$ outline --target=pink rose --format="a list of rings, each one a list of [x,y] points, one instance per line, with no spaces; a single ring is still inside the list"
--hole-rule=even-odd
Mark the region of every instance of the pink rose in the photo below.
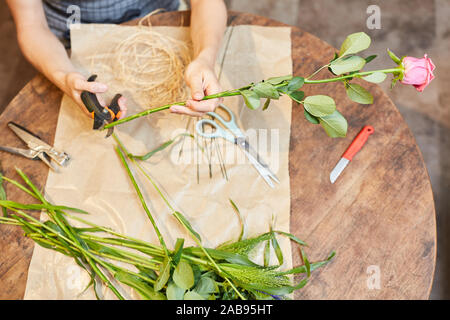
[[[433,71],[435,68],[435,66],[429,57],[425,53],[424,58],[420,58],[408,57],[403,58],[402,62],[404,69],[404,74],[403,78],[400,82],[404,84],[409,84],[414,86],[418,92],[422,92],[427,85],[434,79]]]

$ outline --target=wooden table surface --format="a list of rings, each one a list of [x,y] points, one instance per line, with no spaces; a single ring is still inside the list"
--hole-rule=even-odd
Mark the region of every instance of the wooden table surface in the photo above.
[[[295,299],[427,299],[430,293],[436,259],[436,228],[434,204],[430,182],[421,154],[410,130],[394,104],[377,85],[366,85],[374,96],[374,105],[366,106],[351,102],[347,97],[342,84],[304,85],[305,94],[329,94],[334,98],[340,111],[345,115],[349,124],[347,138],[329,139],[321,127],[309,124],[304,118],[302,109],[298,104],[293,105],[289,163],[291,194],[291,232],[311,245],[306,250],[310,260],[321,260],[334,250],[338,253],[331,264],[314,272],[308,285],[295,293]],[[62,92],[39,74],[19,92],[0,117],[0,145],[21,146],[21,142],[5,125],[12,120],[27,127],[49,143],[53,143]],[[0,299],[22,299],[25,291],[28,269],[34,246],[33,241],[24,237],[22,230],[16,227],[0,225]],[[335,49],[326,43],[299,28],[291,27],[293,69],[295,75],[308,75],[331,59]],[[44,187],[48,172],[47,165],[0,151],[0,160],[6,176],[18,178],[13,167],[20,167],[39,187]],[[329,183],[329,174],[343,152],[365,124],[371,124],[376,130],[363,149],[354,159],[334,184]],[[267,26],[287,26],[278,22],[252,14],[229,12],[228,25],[249,24]],[[171,12],[153,15],[150,22],[154,25],[189,26],[189,12]],[[9,199],[25,202],[32,202],[23,192],[17,192],[8,185],[6,189]],[[293,245],[293,265],[300,264],[298,249]],[[328,76],[324,71],[319,76]]]

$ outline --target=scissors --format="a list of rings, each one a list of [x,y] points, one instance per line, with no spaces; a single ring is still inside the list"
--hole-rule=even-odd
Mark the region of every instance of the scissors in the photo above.
[[[90,112],[91,116],[94,120],[93,127],[94,130],[102,130],[104,126],[119,119],[121,115],[120,107],[118,103],[119,98],[123,95],[117,93],[112,100],[109,106],[102,106],[98,100],[96,94],[84,90],[81,94],[81,99],[86,108]],[[88,78],[87,82],[91,82],[96,81],[97,75],[93,75]],[[110,136],[114,131],[114,127],[110,127],[112,128],[108,128],[106,138]]]
[[[68,154],[64,152],[59,151],[43,141],[36,135],[29,131],[25,128],[13,122],[9,122],[8,127],[20,138],[25,142],[29,149],[24,149],[12,147],[8,147],[0,146],[0,150],[23,156],[27,158],[35,160],[40,159],[54,171],[58,171],[56,166],[49,161],[52,159],[60,166],[66,166],[70,158]]]
[[[274,182],[279,183],[280,181],[267,165],[261,159],[257,152],[250,146],[246,137],[238,127],[236,123],[234,114],[228,107],[223,104],[219,104],[218,108],[224,110],[228,115],[230,120],[227,121],[215,112],[207,112],[207,114],[215,120],[207,119],[202,119],[197,122],[196,127],[196,132],[200,135],[206,138],[222,138],[240,147],[251,163],[266,182],[271,188],[274,188]],[[215,129],[213,132],[205,132],[204,127],[205,123]],[[219,121],[228,131],[218,125]]]

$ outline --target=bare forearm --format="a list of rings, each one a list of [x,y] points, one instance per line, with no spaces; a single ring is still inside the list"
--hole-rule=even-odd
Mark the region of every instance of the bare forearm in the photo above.
[[[213,66],[215,62],[216,56],[221,44],[226,25],[227,14],[225,5],[223,0],[191,0],[192,7],[191,22],[191,34],[194,52],[194,58],[200,57]]]
[[[6,0],[12,14],[16,25],[18,41],[22,51],[26,58],[45,76],[75,101],[82,111],[89,115],[88,111],[81,100],[80,96],[82,91],[88,91],[92,93],[104,93],[107,89],[107,85],[97,82],[90,82],[74,68],[62,44],[51,31],[48,26],[41,0]],[[121,109],[122,117],[126,115],[126,106],[124,96],[118,102]]]
[[[65,92],[66,87],[65,82],[65,75],[72,72],[76,72],[62,44],[46,26],[33,27],[23,26],[18,35],[18,40],[22,51],[26,58],[42,73],[51,81]]]

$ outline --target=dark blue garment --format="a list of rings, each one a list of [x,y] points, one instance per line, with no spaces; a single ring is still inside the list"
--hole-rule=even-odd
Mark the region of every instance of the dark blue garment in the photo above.
[[[53,33],[62,41],[66,48],[70,48],[70,32],[68,26],[68,22],[73,22],[73,18],[79,13],[80,23],[110,23],[119,24],[133,19],[142,17],[157,9],[163,9],[167,11],[173,11],[178,9],[179,5],[179,0],[43,0],[43,4],[48,24]]]

